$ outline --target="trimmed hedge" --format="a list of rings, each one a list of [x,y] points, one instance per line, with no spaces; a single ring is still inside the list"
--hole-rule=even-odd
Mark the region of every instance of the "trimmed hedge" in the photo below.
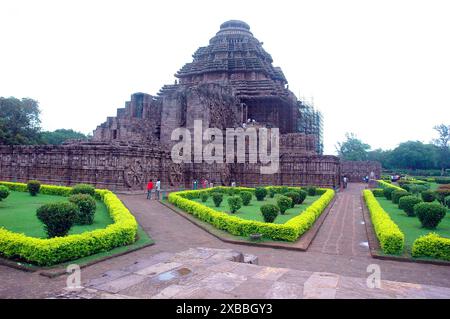
[[[450,238],[446,238],[442,237],[435,233],[430,233],[420,237],[414,241],[412,248],[412,257],[428,257],[450,261]]]
[[[219,229],[226,231],[234,235],[246,237],[256,233],[261,234],[266,238],[284,241],[295,241],[314,224],[315,221],[329,204],[333,198],[335,193],[333,189],[316,189],[324,194],[300,214],[283,224],[266,223],[257,221],[247,220],[218,211],[191,200],[197,196],[196,191],[187,191],[173,192],[169,194],[168,199],[170,203],[203,221],[208,223]],[[270,186],[276,191],[280,187]],[[300,188],[293,188],[297,190]]]
[[[412,195],[405,190],[396,190],[394,191],[393,191],[391,196],[393,204],[397,204],[399,203],[399,199],[402,197]]]
[[[371,190],[372,192],[375,197],[383,197],[384,195],[384,190],[381,188],[376,188]]]
[[[404,235],[398,226],[383,209],[378,202],[373,194],[370,190],[363,190],[364,199],[369,210],[374,229],[383,252],[387,254],[400,254],[403,252],[405,241]]]
[[[137,223],[134,217],[114,193],[108,190],[102,190],[96,189],[95,193],[105,204],[114,223],[105,228],[83,233],[49,239],[45,239],[30,237],[23,234],[15,233],[0,227],[0,254],[8,258],[18,258],[34,264],[45,266],[49,266],[95,254],[101,252],[108,251],[114,248],[131,244],[136,241],[137,227]],[[42,185],[40,191],[41,194],[47,194],[67,196],[71,195],[71,188],[62,186]],[[27,192],[26,184],[20,183],[0,182],[12,190]]]

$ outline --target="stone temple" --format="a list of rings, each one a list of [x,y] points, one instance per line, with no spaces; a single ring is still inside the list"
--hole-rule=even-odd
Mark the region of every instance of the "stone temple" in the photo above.
[[[370,171],[380,174],[379,163],[365,163],[346,165],[352,172],[344,172],[338,157],[323,155],[322,128],[322,117],[314,108],[298,99],[288,88],[287,80],[279,67],[273,66],[272,58],[250,31],[249,25],[241,21],[231,20],[221,24],[220,29],[206,47],[200,47],[193,55],[193,61],[184,65],[175,75],[176,79],[174,84],[163,86],[157,95],[136,92],[123,108],[118,108],[116,117],[110,117],[95,129],[92,140],[85,142],[73,141],[61,146],[0,146],[0,179],[23,181],[34,178],[49,183],[73,185],[82,181],[113,190],[143,190],[148,179],[160,178],[164,189],[170,189],[190,187],[193,179],[207,178],[216,185],[229,185],[233,180],[239,185],[253,186],[260,184],[338,186],[343,173],[352,173],[356,179]],[[217,128],[221,129],[253,126],[257,128],[278,128],[280,133],[280,166],[277,173],[268,175],[260,174],[260,164],[244,163],[225,164],[213,163],[173,163],[170,156],[171,146],[177,142],[171,140],[172,130],[182,127],[193,130],[195,120],[201,120],[204,128]]]

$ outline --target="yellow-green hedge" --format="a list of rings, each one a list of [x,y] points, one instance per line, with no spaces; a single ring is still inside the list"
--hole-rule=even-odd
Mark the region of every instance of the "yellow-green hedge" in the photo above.
[[[251,234],[261,233],[265,238],[276,240],[291,241],[296,240],[314,224],[314,222],[328,205],[333,198],[335,193],[332,189],[327,189],[323,191],[323,195],[298,216],[295,217],[283,224],[277,224],[246,220],[235,216],[231,216],[226,213],[218,211],[191,200],[198,197],[200,193],[208,190],[185,191],[170,193],[168,199],[170,203],[219,229],[224,230],[234,235],[247,237]],[[250,190],[246,187],[245,190]]]
[[[404,191],[406,190],[398,186],[394,185],[382,180],[377,180],[379,186],[384,189],[385,188],[391,188],[395,190],[399,190]]]
[[[431,233],[420,237],[414,241],[412,248],[412,257],[428,257],[450,261],[450,238],[446,238],[442,237],[435,233]]]
[[[367,206],[369,210],[372,222],[374,226],[375,232],[380,243],[381,248],[385,254],[400,254],[403,252],[405,240],[404,235],[398,226],[390,217],[388,213],[384,211],[384,210],[380,205],[373,194],[370,190],[364,190],[363,195]]]
[[[0,227],[0,254],[8,258],[18,258],[34,264],[46,266],[52,265],[107,251],[117,247],[132,244],[136,239],[137,229],[138,225],[134,217],[114,193],[108,190],[96,190],[96,193],[105,204],[114,223],[103,229],[99,229],[85,233],[47,239],[36,238],[12,232]],[[66,196],[70,194],[71,187],[47,185],[42,185],[39,193]],[[12,190],[21,191],[26,191],[26,184],[18,183],[0,182],[0,184],[7,186]]]

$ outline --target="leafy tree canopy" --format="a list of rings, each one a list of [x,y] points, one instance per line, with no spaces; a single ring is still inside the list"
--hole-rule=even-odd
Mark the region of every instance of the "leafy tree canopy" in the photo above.
[[[355,134],[351,133],[346,133],[346,140],[343,142],[338,142],[336,147],[339,157],[345,160],[351,160],[355,161],[368,160],[368,152],[371,148],[369,144],[364,143],[359,139],[357,138]]]
[[[58,129],[54,131],[53,132],[47,131],[41,133],[41,138],[43,143],[47,144],[58,145],[62,144],[66,141],[72,139],[87,139],[87,136],[82,133],[74,131],[75,130],[69,129]]]

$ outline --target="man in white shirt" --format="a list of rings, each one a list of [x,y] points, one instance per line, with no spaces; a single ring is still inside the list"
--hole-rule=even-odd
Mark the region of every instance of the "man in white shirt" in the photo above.
[[[155,194],[158,201],[160,198],[161,183],[159,179],[157,179],[155,191]]]

